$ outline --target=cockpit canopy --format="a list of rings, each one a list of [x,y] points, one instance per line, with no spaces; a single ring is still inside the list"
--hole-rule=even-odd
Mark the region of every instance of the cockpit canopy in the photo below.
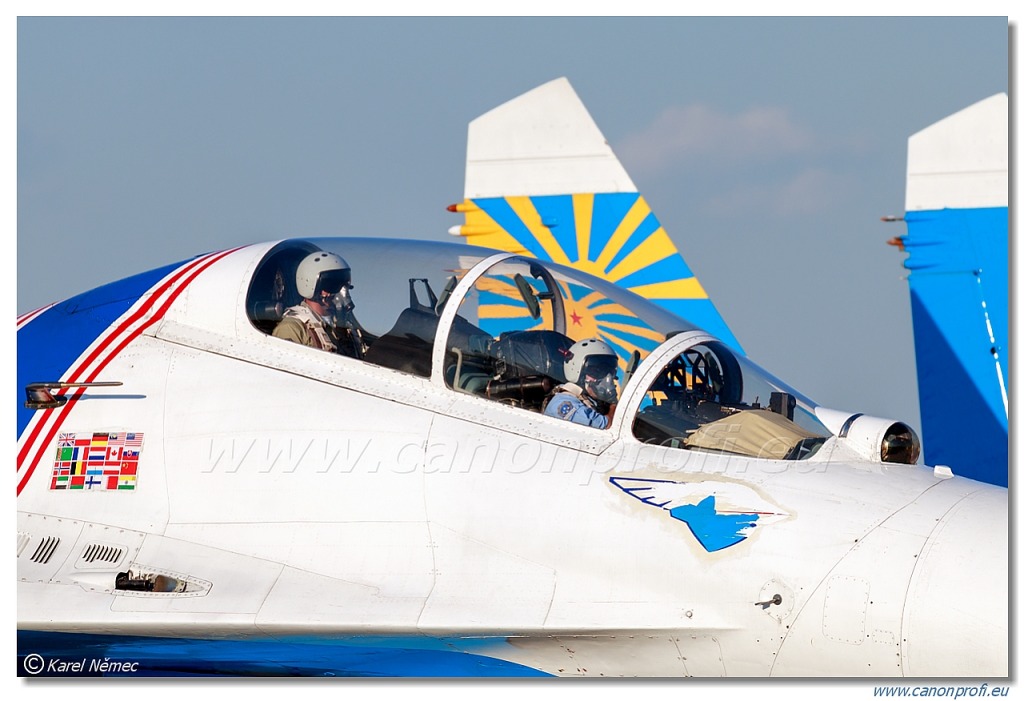
[[[708,340],[691,344],[683,343],[679,353],[670,355],[647,388],[633,424],[634,435],[641,441],[674,447],[740,454],[771,459],[804,459],[818,450],[829,434],[813,413],[813,407],[789,389],[773,381],[749,361],[720,342]]]
[[[534,412],[541,412],[555,388],[567,382],[565,362],[575,341],[597,337],[609,345],[616,357],[619,398],[644,393],[634,416],[626,418],[636,439],[687,450],[710,450],[780,459],[798,459],[811,455],[830,433],[814,416],[814,403],[770,376],[740,354],[657,305],[615,285],[565,266],[458,244],[336,238],[285,241],[271,248],[257,266],[247,293],[246,308],[250,323],[265,334],[271,334],[287,309],[303,302],[295,283],[297,265],[313,251],[328,251],[342,257],[349,264],[344,287],[348,294],[338,296],[327,321],[337,339],[338,352],[365,362],[443,383],[448,389]],[[642,377],[645,388],[631,386],[634,377]],[[444,354],[435,354],[435,345],[444,342]],[[644,361],[655,353],[657,368]]]

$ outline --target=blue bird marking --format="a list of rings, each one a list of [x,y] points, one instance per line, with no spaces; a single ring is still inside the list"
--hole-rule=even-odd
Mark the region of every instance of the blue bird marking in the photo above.
[[[706,551],[715,552],[740,542],[746,538],[742,531],[753,526],[760,516],[752,513],[718,513],[715,509],[715,496],[708,496],[696,505],[682,505],[669,510],[670,516],[687,524],[693,534]]]
[[[772,521],[758,520],[763,516],[768,519],[786,515],[775,511],[760,510],[749,503],[754,496],[743,498],[744,490],[732,485],[732,502],[747,501],[749,510],[718,511],[715,492],[703,497],[697,504],[680,502],[695,501],[699,495],[691,493],[686,483],[657,479],[644,479],[624,477],[609,477],[610,483],[629,495],[645,504],[668,512],[672,518],[686,523],[694,537],[707,552],[716,552],[741,542],[748,537],[748,532],[759,525],[763,526]],[[705,494],[712,489],[713,482],[703,480],[698,488]],[[731,487],[723,483],[722,488]]]

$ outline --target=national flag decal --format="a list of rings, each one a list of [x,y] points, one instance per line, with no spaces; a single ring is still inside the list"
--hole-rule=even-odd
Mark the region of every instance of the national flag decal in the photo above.
[[[130,491],[136,488],[139,458],[142,450],[143,433],[91,433],[85,434],[59,433],[50,485],[50,490]]]

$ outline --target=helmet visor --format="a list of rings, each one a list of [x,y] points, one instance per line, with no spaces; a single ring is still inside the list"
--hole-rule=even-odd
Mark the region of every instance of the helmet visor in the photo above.
[[[584,364],[581,375],[584,389],[601,402],[612,403],[616,401],[617,397],[616,381],[618,360],[616,356],[600,355],[588,357]]]
[[[317,284],[316,293],[325,292],[330,295],[334,295],[338,293],[343,286],[347,286],[350,282],[351,278],[351,273],[350,269],[336,269],[321,272]]]
[[[595,379],[601,379],[608,376],[615,377],[617,372],[618,360],[617,356],[601,355],[595,355],[587,358],[583,365],[581,373],[581,378],[589,377]]]

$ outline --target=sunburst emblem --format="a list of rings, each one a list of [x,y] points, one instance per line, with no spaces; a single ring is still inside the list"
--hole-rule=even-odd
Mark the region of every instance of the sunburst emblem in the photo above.
[[[636,192],[482,198],[467,201],[457,207],[467,218],[459,232],[472,243],[563,264],[609,281],[649,299],[739,348],[730,331],[642,196]],[[657,334],[638,332],[634,324],[623,318],[623,309],[600,308],[613,303],[592,291],[565,290],[567,334],[576,339],[599,334],[628,356],[634,348],[646,352],[657,343]],[[501,306],[515,297],[502,295]]]
[[[558,285],[565,309],[566,335],[575,340],[599,336],[611,345],[618,355],[623,369],[635,350],[644,357],[664,340],[664,336],[648,326],[628,309],[608,298],[600,292],[585,286],[558,281]],[[495,336],[503,332],[523,330],[550,330],[552,325],[551,301],[541,300],[542,312],[538,319],[532,318],[511,275],[487,275],[477,283],[479,324],[484,330]],[[542,287],[539,291],[542,297],[547,293],[541,280],[533,280]]]

